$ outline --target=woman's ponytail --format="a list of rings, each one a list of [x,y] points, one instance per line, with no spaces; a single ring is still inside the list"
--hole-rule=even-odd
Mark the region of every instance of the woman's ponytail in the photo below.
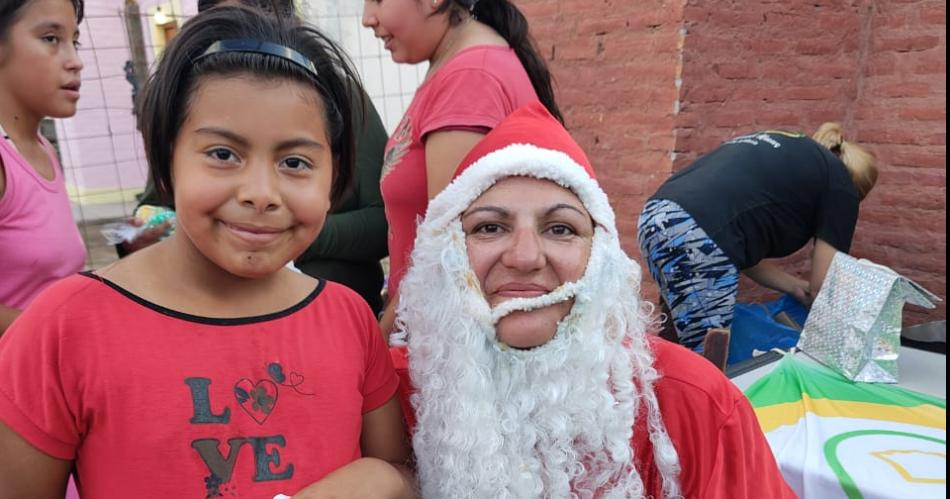
[[[505,39],[514,51],[528,75],[533,87],[541,102],[553,116],[563,123],[563,117],[556,103],[552,83],[552,77],[543,59],[531,39],[527,20],[517,7],[508,0],[451,0],[444,2],[438,12],[450,11],[450,21],[453,25],[462,21],[464,15],[472,15],[480,22],[489,26]]]
[[[844,139],[841,125],[833,122],[826,122],[821,125],[813,136],[814,140],[831,151],[841,159],[847,169],[862,201],[875,185],[878,175],[875,157],[862,147]]]

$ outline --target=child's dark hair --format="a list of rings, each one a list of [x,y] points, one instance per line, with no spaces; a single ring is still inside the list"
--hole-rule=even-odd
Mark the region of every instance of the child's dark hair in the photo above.
[[[289,17],[294,15],[295,9],[293,0],[237,0],[242,4],[249,7],[257,8],[269,13],[274,13]],[[197,5],[197,10],[199,13],[222,4],[225,0],[198,0]]]
[[[17,20],[22,10],[31,0],[3,0],[0,4],[0,41],[5,40],[8,30]],[[84,0],[70,0],[77,16],[77,23],[81,22],[84,16]]]
[[[563,123],[563,118],[555,100],[551,74],[530,36],[527,20],[517,7],[508,0],[449,0],[442,3],[436,13],[448,12],[451,25],[459,24],[466,16],[472,15],[479,21],[491,27],[508,42],[526,71],[540,100],[552,115]]]
[[[221,6],[199,14],[184,24],[181,31],[165,49],[155,71],[146,84],[139,101],[138,123],[142,134],[152,182],[164,202],[173,202],[174,194],[171,169],[175,139],[188,114],[192,95],[201,79],[210,76],[227,76],[247,74],[266,79],[288,79],[311,85],[322,98],[334,165],[331,201],[335,206],[352,181],[355,150],[352,117],[359,102],[351,99],[351,92],[361,92],[358,79],[347,58],[339,47],[319,31],[296,20],[279,16],[261,15],[259,11],[244,7]],[[273,43],[292,49],[314,64],[316,74],[285,58],[253,52],[224,51],[202,57],[211,44],[225,40],[245,40]]]

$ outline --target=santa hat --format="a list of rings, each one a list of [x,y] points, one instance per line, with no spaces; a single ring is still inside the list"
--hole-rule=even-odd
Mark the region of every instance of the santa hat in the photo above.
[[[616,236],[615,217],[604,192],[597,183],[593,169],[585,153],[565,129],[539,101],[516,110],[479,142],[461,162],[450,185],[431,201],[425,218],[437,226],[444,226],[459,215],[478,197],[500,179],[510,176],[527,176],[550,180],[573,191],[580,199],[598,225]]]

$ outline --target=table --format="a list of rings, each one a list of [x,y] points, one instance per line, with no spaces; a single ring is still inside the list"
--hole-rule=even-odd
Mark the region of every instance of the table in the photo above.
[[[845,381],[832,380],[833,374],[804,368],[803,364],[818,364],[800,351],[794,355],[796,364],[784,364],[782,377],[772,379],[768,385],[762,386],[751,397],[761,403],[765,394],[781,393],[784,387],[799,382],[786,376],[801,376],[803,398],[800,402],[764,404],[757,409],[757,415],[786,481],[802,498],[841,499],[860,497],[867,499],[944,498],[946,494],[946,469],[945,418],[942,427],[933,412],[924,411],[912,417],[900,405],[888,406],[886,401],[896,400],[881,392],[877,385],[849,384]],[[901,346],[898,358],[898,387],[946,400],[946,355]],[[732,367],[731,381],[743,391],[777,367],[783,355],[771,353]],[[828,405],[824,397],[806,400],[805,392],[812,393],[806,379],[828,389],[828,394],[845,394],[840,405]],[[867,412],[866,405],[878,403],[876,399],[850,398],[859,385],[862,394],[877,393],[882,404]],[[786,414],[794,415],[803,404],[809,406],[802,416],[784,420]],[[855,386],[843,391],[839,385]],[[926,407],[936,409],[931,400]]]
[[[902,346],[898,358],[899,387],[946,399],[946,356],[939,354]],[[767,353],[768,357],[750,370],[738,374],[730,378],[734,384],[744,391],[756,381],[774,368],[781,355]],[[800,359],[806,359],[810,362],[816,362],[800,352],[795,354]],[[737,370],[742,371],[743,366],[739,365]]]

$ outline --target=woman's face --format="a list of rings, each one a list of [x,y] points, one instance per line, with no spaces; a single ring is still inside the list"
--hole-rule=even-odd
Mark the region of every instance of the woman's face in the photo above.
[[[373,30],[376,37],[383,41],[385,49],[389,51],[394,62],[414,64],[430,60],[448,28],[448,16],[444,14],[440,15],[432,15],[442,2],[452,0],[440,0],[436,2],[429,0],[365,0],[362,21],[364,26]]]
[[[549,293],[565,283],[578,280],[583,276],[590,255],[594,228],[591,216],[574,193],[550,181],[527,177],[508,177],[498,182],[474,201],[461,217],[470,264],[478,279],[485,297],[492,307],[514,298],[535,298]],[[498,321],[496,332],[497,340],[512,347],[524,349],[540,346],[552,339],[556,332],[558,322],[566,316],[573,304],[573,299],[544,308],[511,313]]]

